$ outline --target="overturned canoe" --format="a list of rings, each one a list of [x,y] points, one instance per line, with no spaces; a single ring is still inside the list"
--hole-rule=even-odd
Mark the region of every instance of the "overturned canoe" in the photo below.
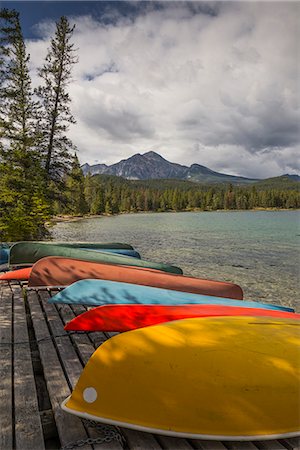
[[[27,281],[29,278],[32,268],[30,267],[28,268],[24,268],[11,271],[5,273],[1,275],[0,276],[0,281],[10,281],[14,280],[23,281]]]
[[[63,241],[19,241],[18,244],[26,244],[30,245],[31,244],[54,245],[66,247],[77,248],[100,249],[124,249],[133,250],[132,245],[126,243],[110,242],[87,242],[67,241],[69,242]],[[10,247],[17,243],[12,243],[5,245]]]
[[[61,246],[73,248],[80,248],[90,250],[101,250],[116,253],[120,253],[128,256],[132,256],[140,258],[140,255],[135,251],[131,245],[123,243],[111,243],[77,242],[64,242],[42,241],[21,241],[16,244],[23,244],[30,245],[34,244],[51,245]],[[9,260],[10,248],[17,243],[0,243],[0,264],[8,263]]]
[[[141,257],[139,253],[135,250],[127,249],[122,249],[96,248],[91,248],[85,247],[87,248],[81,248],[79,249],[98,252],[110,253],[123,255],[136,258],[141,259]],[[0,252],[0,256],[2,256],[1,264],[6,263],[8,263],[10,256],[10,251],[9,249],[6,249],[2,250],[2,255]],[[66,248],[74,248],[70,246],[69,246]],[[61,247],[63,246],[58,246]],[[1,253],[1,248],[0,251]]]
[[[111,264],[125,265],[129,266],[146,267],[173,273],[182,274],[182,270],[180,268],[162,263],[157,263],[130,257],[123,255],[97,251],[80,249],[49,244],[33,243],[17,243],[11,246],[9,264],[11,266],[19,266],[32,264],[44,257],[49,256],[59,256],[78,259],[88,261],[101,262]]]
[[[298,435],[300,431],[300,360],[299,355],[300,335],[299,321],[288,319],[245,317],[216,317],[187,319],[144,328],[117,335],[102,344],[94,353],[85,367],[73,392],[61,405],[64,410],[80,417],[132,429],[180,437],[219,440],[256,440],[286,438]]]
[[[7,264],[9,259],[9,248],[4,247],[0,247],[0,265]]]
[[[46,244],[56,245],[62,247],[79,248],[77,249],[87,250],[102,251],[112,253],[122,254],[128,256],[135,257],[140,259],[140,255],[131,245],[123,243],[92,243],[88,242],[84,243],[80,242],[54,242],[50,241]],[[41,242],[43,244],[45,243]]]
[[[0,272],[5,272],[9,270],[9,267],[7,263],[3,264],[0,264]]]
[[[181,305],[186,304],[209,304],[234,306],[269,309],[274,309],[292,312],[295,311],[291,308],[278,305],[267,304],[251,301],[241,301],[232,299],[195,294],[146,286],[103,280],[96,280],[89,279],[76,282],[66,288],[48,300],[51,303],[82,304],[80,305],[97,306],[115,304]]]
[[[57,285],[58,280],[55,276],[55,270],[53,273],[51,265],[47,264],[46,260],[50,260],[51,263],[53,258],[57,263],[57,265],[55,264],[56,269],[61,269],[63,277],[69,271],[72,276],[73,270],[72,261],[77,261],[77,260],[67,259],[58,257],[46,257],[38,261],[32,266],[20,269],[12,270],[0,275],[0,281],[3,280],[7,281],[11,280],[28,281],[28,287],[62,287],[63,284]],[[106,264],[102,266],[108,267],[112,272],[114,268],[121,268],[126,266],[115,266]],[[146,270],[155,273],[161,271],[156,271],[153,269],[146,269],[140,268],[135,270],[143,271]],[[78,261],[83,267],[86,264],[95,264],[84,261]],[[68,261],[67,265],[61,267],[60,262],[63,261]],[[90,271],[89,276],[95,275]],[[69,283],[70,284],[78,280],[74,280]],[[47,265],[43,265],[45,261]],[[54,286],[53,282],[57,283]],[[94,263],[97,265],[102,265],[100,264]]]
[[[188,318],[201,317],[230,316],[262,316],[280,318],[289,318],[299,320],[300,314],[291,313],[283,311],[241,307],[216,305],[182,305],[174,306],[152,305],[126,305],[110,305],[100,306],[91,309],[73,319],[64,326],[65,330],[70,331],[83,331],[122,332],[176,320],[180,320]]]
[[[33,287],[44,286],[67,286],[82,279],[102,279],[169,289],[194,293],[239,299],[243,299],[243,290],[237,285],[232,283],[216,281],[165,273],[152,270],[142,270],[138,268],[104,264],[59,257],[47,257],[40,260],[34,264],[29,280],[28,285]]]
[[[141,257],[139,253],[135,250],[123,249],[107,249],[109,248],[102,249],[98,249],[92,248],[94,249],[86,248],[82,248],[82,250],[90,250],[100,252],[110,253],[114,254],[118,254],[132,257],[136,258],[141,259]]]

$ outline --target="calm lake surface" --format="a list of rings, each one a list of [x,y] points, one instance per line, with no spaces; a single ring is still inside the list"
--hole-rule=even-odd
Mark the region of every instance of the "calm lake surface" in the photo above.
[[[60,222],[51,229],[54,240],[106,242],[104,241],[129,243],[141,253],[142,258],[160,262],[170,263],[181,267],[186,275],[232,282],[239,284],[244,290],[245,299],[279,303],[293,307],[300,313],[299,284],[299,273],[300,211],[253,211],[221,212],[155,213],[144,213],[86,219],[75,222]]]

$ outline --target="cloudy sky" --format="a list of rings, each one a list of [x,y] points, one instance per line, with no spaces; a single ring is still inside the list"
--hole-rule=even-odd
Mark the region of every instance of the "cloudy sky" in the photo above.
[[[64,13],[76,25],[73,41],[78,49],[79,63],[73,68],[73,79],[70,89],[72,108],[77,124],[70,129],[70,136],[78,148],[80,162],[111,164],[137,153],[156,151],[169,160],[187,165],[198,163],[218,171],[244,176],[262,178],[289,173],[299,173],[299,125],[300,121],[299,60],[300,24],[299,20],[300,4],[295,2],[78,2],[0,2],[5,6],[19,9],[28,51],[31,56],[31,67],[33,82],[37,82],[36,70],[43,62],[57,19]]]

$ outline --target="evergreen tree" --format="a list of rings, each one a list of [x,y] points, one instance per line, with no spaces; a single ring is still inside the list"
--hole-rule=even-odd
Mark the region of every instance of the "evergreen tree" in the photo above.
[[[112,210],[111,205],[109,200],[107,200],[105,206],[105,214],[111,215],[112,214]]]
[[[81,169],[77,155],[75,154],[73,158],[72,167],[70,173],[67,177],[66,182],[66,195],[67,199],[66,206],[66,212],[75,215],[82,215],[88,213],[88,206],[84,194],[84,176]]]
[[[25,153],[29,152],[33,153],[37,146],[38,141],[37,117],[39,108],[38,103],[33,100],[28,64],[30,58],[26,51],[19,20],[19,14],[14,10],[1,9],[0,14],[1,26],[0,31],[1,35],[0,40],[0,63],[1,67],[0,88],[0,139],[6,143],[2,147],[2,156],[8,158],[14,149],[14,156],[21,160]],[[33,156],[37,157],[37,153]]]
[[[120,212],[126,212],[130,211],[130,194],[128,191],[128,189],[123,189],[121,192],[120,208]]]
[[[16,11],[10,11],[6,9],[1,9],[0,12],[0,75],[0,102],[1,108],[3,111],[3,104],[5,100],[4,90],[3,90],[7,74],[7,69],[6,65],[10,49],[9,45],[14,29],[12,25],[13,18],[17,17]],[[2,129],[4,122],[4,118],[3,113],[0,109],[0,125]],[[0,140],[0,147],[2,144]]]
[[[258,206],[258,196],[257,191],[254,185],[253,187],[252,185],[251,190],[249,197],[249,208],[251,209],[257,206]]]
[[[181,209],[179,207],[180,204],[179,193],[178,189],[176,189],[173,191],[172,200],[171,206],[174,211]]]
[[[35,119],[38,106],[32,99],[31,83],[28,66],[29,58],[26,51],[19,20],[19,14],[13,10],[1,9],[0,14],[1,23],[0,32],[1,45],[0,49],[1,73],[0,98],[0,139],[1,143],[0,152],[0,240],[34,239],[40,238],[47,233],[44,224],[49,215],[48,205],[45,196],[45,187],[44,178],[37,149],[38,141],[37,123]]]
[[[91,209],[90,210],[91,214],[100,214],[104,213],[105,209],[104,198],[104,192],[102,188],[101,188],[97,191],[97,195],[93,200],[93,201],[91,205]]]
[[[76,148],[66,134],[70,124],[74,124],[75,120],[70,110],[70,104],[71,100],[67,91],[67,87],[71,80],[71,71],[72,67],[77,61],[76,52],[71,40],[75,26],[71,27],[66,17],[63,16],[56,25],[55,37],[51,41],[51,46],[48,51],[44,65],[38,72],[43,81],[43,85],[36,89],[36,93],[40,99],[43,107],[43,119],[41,124],[43,135],[43,142],[41,146],[41,150],[43,155],[43,161],[48,181],[52,180],[56,183],[61,183],[65,174],[69,171],[72,160],[70,152]]]

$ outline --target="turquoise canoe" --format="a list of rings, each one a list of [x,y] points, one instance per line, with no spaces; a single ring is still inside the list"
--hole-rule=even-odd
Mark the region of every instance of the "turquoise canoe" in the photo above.
[[[237,306],[244,307],[278,310],[294,312],[292,308],[282,306],[251,301],[241,301],[232,299],[194,294],[184,292],[126,283],[103,280],[95,280],[90,279],[86,280],[81,280],[72,284],[48,300],[52,303],[79,304],[81,305],[94,306],[116,304],[132,304],[165,305],[202,304]]]
[[[18,266],[18,267],[31,265],[42,258],[50,256],[59,256],[87,261],[101,262],[103,263],[138,267],[159,270],[178,274],[182,274],[182,270],[180,268],[162,263],[157,263],[130,257],[124,255],[109,253],[100,251],[85,250],[81,248],[74,248],[49,244],[35,243],[29,242],[27,243],[17,243],[12,246],[10,250],[10,255],[9,264],[11,267]]]
[[[98,249],[92,248],[94,249],[86,248],[82,248],[82,250],[84,250],[100,252],[108,253],[117,254],[128,256],[136,258],[141,259],[141,257],[139,253],[135,250],[123,249],[110,249],[106,248],[102,249]]]

